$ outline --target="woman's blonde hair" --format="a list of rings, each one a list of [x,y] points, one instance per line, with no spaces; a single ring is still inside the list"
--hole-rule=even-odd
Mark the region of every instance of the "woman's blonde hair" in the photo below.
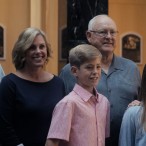
[[[27,50],[29,49],[32,44],[34,40],[37,35],[41,35],[43,37],[46,44],[47,52],[47,58],[46,62],[47,62],[49,57],[51,57],[51,50],[50,46],[47,41],[45,34],[43,31],[37,28],[35,28],[29,27],[31,28],[26,28],[19,36],[17,41],[16,42],[12,51],[12,60],[15,66],[15,68],[19,70],[23,68],[25,64],[25,58]]]

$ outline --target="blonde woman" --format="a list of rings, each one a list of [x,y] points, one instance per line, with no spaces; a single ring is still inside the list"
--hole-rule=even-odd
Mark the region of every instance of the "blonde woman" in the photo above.
[[[11,73],[5,76],[2,80],[0,86],[0,142],[5,146],[44,146],[49,128],[52,116],[52,112],[57,102],[61,100],[64,95],[64,85],[62,80],[58,77],[49,72],[44,69],[49,57],[51,56],[51,52],[50,47],[46,39],[46,37],[43,31],[39,29],[35,28],[27,28],[19,35],[18,39],[15,44],[12,53],[12,59],[16,69],[16,73]]]

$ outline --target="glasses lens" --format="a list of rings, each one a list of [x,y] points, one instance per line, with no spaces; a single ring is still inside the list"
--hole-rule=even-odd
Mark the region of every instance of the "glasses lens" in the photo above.
[[[95,35],[102,37],[107,37],[110,32],[110,34],[113,38],[114,37],[117,35],[118,31],[106,31],[102,30],[104,31],[89,31],[95,33]]]

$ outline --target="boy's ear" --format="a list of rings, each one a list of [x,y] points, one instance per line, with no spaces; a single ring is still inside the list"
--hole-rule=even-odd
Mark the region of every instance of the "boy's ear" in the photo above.
[[[75,66],[71,66],[71,71],[72,73],[76,78],[77,74],[78,68]]]

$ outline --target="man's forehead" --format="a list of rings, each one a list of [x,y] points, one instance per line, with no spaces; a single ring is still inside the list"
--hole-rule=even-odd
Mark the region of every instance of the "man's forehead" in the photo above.
[[[110,19],[101,19],[97,20],[93,25],[93,28],[98,29],[103,28],[101,29],[106,28],[113,29],[117,29],[117,27],[115,23],[113,23],[115,22]]]

